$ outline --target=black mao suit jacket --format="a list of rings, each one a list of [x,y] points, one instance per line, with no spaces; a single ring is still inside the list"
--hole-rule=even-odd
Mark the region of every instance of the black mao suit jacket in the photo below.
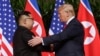
[[[50,49],[49,46],[44,46],[44,48],[41,44],[34,47],[29,46],[28,44],[28,40],[32,39],[32,35],[33,37],[34,35],[31,31],[26,28],[22,26],[19,26],[15,32],[13,39],[13,50],[14,56],[41,56],[41,51],[44,51],[42,50],[46,51]]]
[[[75,18],[73,19],[72,19],[63,31],[64,32],[62,32],[58,34],[47,37],[43,39],[44,43],[44,45],[48,45],[49,44],[54,43],[55,48],[54,52],[55,50],[55,55],[58,56],[84,56],[84,51],[83,44],[84,38],[83,40],[84,36],[84,32],[83,27],[79,21]]]

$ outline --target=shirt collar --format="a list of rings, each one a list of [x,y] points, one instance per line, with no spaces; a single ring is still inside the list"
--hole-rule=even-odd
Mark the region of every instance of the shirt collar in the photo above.
[[[75,16],[73,16],[66,22],[67,26],[71,20],[75,18]]]

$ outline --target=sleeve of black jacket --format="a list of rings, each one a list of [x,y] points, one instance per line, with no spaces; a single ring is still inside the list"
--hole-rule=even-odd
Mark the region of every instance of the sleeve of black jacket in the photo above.
[[[34,34],[28,31],[24,31],[23,35],[22,35],[24,40],[26,44],[34,50],[39,51],[51,51],[50,45],[46,46],[42,46],[42,44],[40,44],[34,47],[32,47],[28,45],[28,41],[33,38],[34,38]],[[32,37],[32,35],[33,35],[33,36]]]

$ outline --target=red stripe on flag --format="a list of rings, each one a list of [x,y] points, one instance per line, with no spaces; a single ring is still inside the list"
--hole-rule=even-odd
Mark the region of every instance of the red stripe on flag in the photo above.
[[[7,45],[6,47],[5,43],[2,42],[2,47],[6,52],[8,56],[13,56],[10,51],[9,52]]]
[[[0,32],[0,34],[0,56],[1,56],[1,42],[2,36]]]

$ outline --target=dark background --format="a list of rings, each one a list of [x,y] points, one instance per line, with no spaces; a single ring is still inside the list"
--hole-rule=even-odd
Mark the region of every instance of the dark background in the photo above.
[[[50,26],[50,23],[52,19],[52,16],[54,8],[55,0],[37,0],[39,5],[41,15],[42,15],[43,20],[45,27],[47,33]],[[92,10],[93,14],[95,18],[96,23],[99,31],[100,33],[100,0],[89,0]],[[11,1],[11,5],[12,5],[15,16],[21,11],[23,11],[25,7],[26,0],[16,0],[18,1],[14,0],[9,0]],[[73,4],[73,5],[75,9],[76,15],[77,17],[77,14],[79,3],[80,0],[65,0],[65,3],[69,3]]]

